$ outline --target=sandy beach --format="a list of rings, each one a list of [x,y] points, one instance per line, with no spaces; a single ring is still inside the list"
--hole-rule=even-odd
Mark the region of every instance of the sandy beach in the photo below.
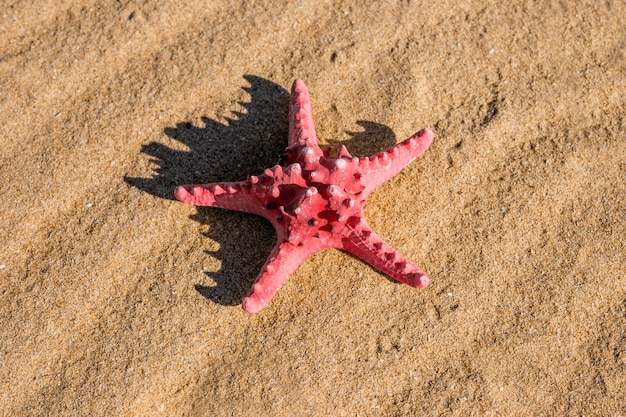
[[[355,1],[67,1],[5,1],[0,18],[0,416],[626,416],[626,3],[622,1],[454,2],[398,1],[384,5]],[[371,156],[429,126],[435,135],[429,150],[370,196],[364,212],[374,231],[428,274],[432,283],[422,291],[399,284],[352,255],[334,248],[316,253],[296,270],[268,306],[258,314],[248,314],[240,307],[277,238],[272,226],[260,216],[183,204],[172,197],[176,185],[241,180],[277,163],[287,143],[289,88],[296,77],[304,80],[310,91],[318,139],[336,151],[343,143],[355,156]]]

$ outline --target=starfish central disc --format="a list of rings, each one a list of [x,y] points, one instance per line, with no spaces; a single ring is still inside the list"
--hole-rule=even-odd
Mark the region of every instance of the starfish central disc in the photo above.
[[[429,284],[427,275],[384,242],[365,222],[363,211],[367,196],[379,186],[399,172],[428,148],[434,138],[430,129],[423,129],[408,139],[384,151],[370,157],[353,157],[343,145],[334,158],[330,157],[328,148],[320,149],[315,133],[308,90],[301,80],[295,80],[291,91],[289,113],[289,134],[285,165],[277,165],[244,181],[180,186],[175,191],[176,198],[183,202],[200,206],[211,206],[258,214],[269,220],[277,231],[277,242],[256,280],[249,295],[243,302],[244,311],[254,313],[265,307],[291,273],[311,255],[324,248],[337,248],[347,250],[393,278],[413,287],[422,288]]]

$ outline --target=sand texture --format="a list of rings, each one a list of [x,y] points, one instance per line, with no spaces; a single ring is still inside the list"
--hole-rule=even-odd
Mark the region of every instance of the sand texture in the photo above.
[[[400,1],[384,6],[360,1],[8,1],[0,9],[0,416],[626,416],[626,1],[452,2]],[[436,138],[426,153],[370,196],[365,212],[372,229],[429,274],[432,285],[421,291],[394,282],[359,259],[338,250],[320,251],[299,267],[263,312],[249,316],[239,306],[272,248],[276,235],[268,222],[257,216],[211,208],[197,208],[172,199],[177,184],[239,180],[275,164],[287,143],[287,92],[295,78],[303,78],[310,90],[319,141],[336,149],[343,143],[358,157],[376,153],[430,125]]]

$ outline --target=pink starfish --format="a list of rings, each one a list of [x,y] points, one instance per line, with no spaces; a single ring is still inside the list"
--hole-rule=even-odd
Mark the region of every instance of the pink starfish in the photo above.
[[[266,306],[291,273],[311,255],[325,248],[339,248],[350,252],[391,277],[412,287],[423,288],[430,284],[427,275],[387,244],[366,224],[363,211],[367,196],[379,186],[399,172],[428,148],[434,138],[430,129],[423,129],[410,138],[371,157],[352,157],[343,144],[334,159],[329,156],[330,148],[320,148],[315,133],[308,89],[300,79],[294,82],[290,96],[288,145],[286,149],[287,163],[267,169],[260,176],[252,176],[246,181],[178,186],[174,193],[177,200],[198,206],[211,206],[257,214],[268,219],[277,231],[277,242],[256,280],[248,297],[243,300],[243,309],[250,313],[257,312]]]

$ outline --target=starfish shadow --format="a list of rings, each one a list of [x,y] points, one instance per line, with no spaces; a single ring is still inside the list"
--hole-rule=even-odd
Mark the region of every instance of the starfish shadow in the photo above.
[[[150,178],[124,177],[126,183],[154,196],[172,200],[175,187],[182,184],[207,183],[223,181],[238,181],[278,163],[287,144],[288,128],[288,107],[289,93],[282,86],[260,77],[245,74],[244,78],[251,86],[242,88],[250,95],[250,102],[240,103],[245,109],[244,113],[234,112],[235,119],[226,118],[226,124],[203,116],[204,127],[195,126],[188,121],[163,129],[166,135],[186,146],[189,150],[174,149],[161,143],[153,142],[143,146],[141,152],[150,157],[155,164],[155,175]],[[204,273],[214,281],[215,286],[195,285],[196,290],[207,299],[222,305],[237,305],[248,294],[253,282],[275,243],[276,234],[269,222],[259,216],[209,207],[197,207],[197,212],[189,217],[209,229],[203,234],[221,245],[217,251],[205,251],[209,255],[221,260],[220,270]],[[386,125],[366,121],[358,121],[364,132],[346,132],[352,137],[344,141],[327,141],[335,150],[343,143],[356,155],[372,154],[395,144],[395,135]]]
[[[177,185],[241,180],[277,163],[286,145],[288,126],[288,91],[272,81],[246,74],[244,78],[251,86],[242,88],[250,95],[250,101],[241,104],[246,111],[242,113],[233,112],[235,119],[226,118],[226,123],[202,117],[204,127],[197,127],[186,121],[164,129],[165,134],[186,146],[188,150],[173,149],[161,143],[153,142],[143,146],[141,152],[151,158],[155,165],[155,175],[150,178],[124,177],[125,183],[157,197],[174,200],[173,191]],[[275,243],[276,235],[269,222],[259,216],[207,207],[197,207],[197,212],[189,217],[209,229],[203,234],[220,244],[219,250],[205,252],[221,260],[221,267],[217,272],[204,272],[215,282],[215,286],[195,285],[197,291],[206,298],[222,305],[237,305],[244,298]]]
[[[175,187],[182,184],[203,183],[240,180],[251,174],[258,173],[277,162],[285,147],[288,129],[288,117],[287,113],[288,93],[284,88],[268,80],[256,76],[244,75],[250,86],[242,88],[250,95],[250,102],[240,103],[245,109],[244,113],[232,112],[237,118],[226,118],[226,124],[203,116],[204,127],[195,126],[189,122],[182,122],[173,127],[168,127],[163,130],[166,135],[185,145],[190,150],[181,150],[173,149],[161,143],[153,142],[143,146],[141,152],[153,158],[156,175],[151,178],[125,177],[125,182],[154,196],[174,200],[173,191]]]
[[[343,141],[330,139],[327,141],[335,151],[342,145],[346,146],[350,153],[356,156],[369,156],[386,149],[396,144],[396,134],[386,125],[370,121],[358,120],[356,123],[365,130],[361,131],[345,131],[351,138]]]

